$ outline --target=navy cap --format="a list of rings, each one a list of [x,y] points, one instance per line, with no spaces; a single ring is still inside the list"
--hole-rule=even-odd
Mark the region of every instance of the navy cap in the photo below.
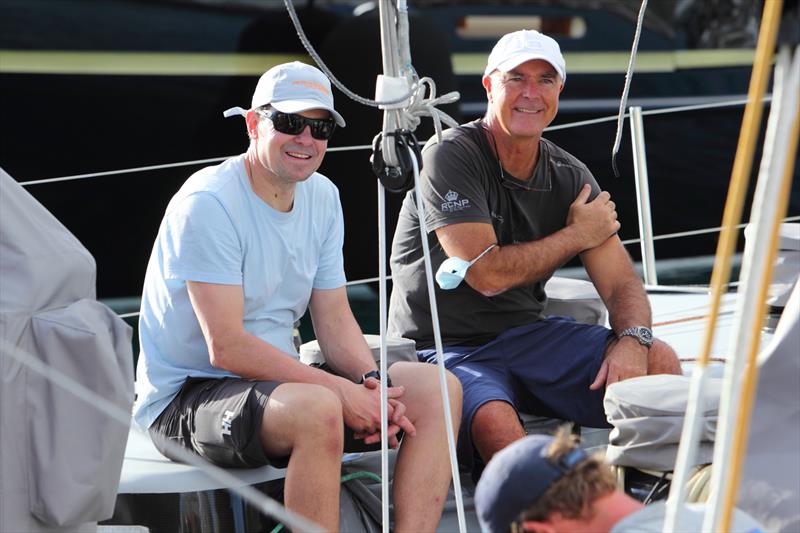
[[[486,533],[506,533],[511,525],[525,509],[538,500],[551,484],[559,479],[587,456],[581,448],[574,449],[558,462],[553,462],[547,458],[547,450],[554,441],[554,437],[545,435],[531,435],[513,443],[494,455],[484,470],[476,488],[474,501],[481,528]]]

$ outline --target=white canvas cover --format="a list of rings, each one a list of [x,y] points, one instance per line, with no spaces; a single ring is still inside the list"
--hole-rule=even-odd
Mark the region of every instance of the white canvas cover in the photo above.
[[[778,252],[775,263],[767,301],[769,305],[776,307],[785,307],[793,288],[800,277],[800,223],[782,223],[780,227],[778,245]],[[754,235],[752,223],[745,226],[745,237],[752,239]]]
[[[614,383],[607,388],[604,405],[607,418],[612,427],[605,459],[610,463],[621,466],[628,466],[647,470],[672,471],[674,467],[688,400],[690,377],[679,375],[648,375]],[[711,464],[716,429],[722,380],[718,378],[709,378],[703,394],[705,406],[702,411],[701,438],[695,464]]]
[[[386,341],[387,349],[387,368],[397,361],[417,362],[414,340],[398,337],[387,337]],[[300,361],[307,364],[314,364],[318,365],[324,363],[325,359],[317,340],[304,343],[299,350]],[[364,338],[372,352],[374,359],[377,363],[380,359],[380,336],[372,334],[364,334]]]
[[[131,329],[109,309],[95,300],[95,262],[90,254],[72,234],[10,176],[0,168],[0,338],[68,376],[129,413],[133,398]],[[96,531],[96,522],[112,515],[128,428],[114,421],[6,354],[0,351],[0,531]]]
[[[752,415],[746,459],[739,492],[739,507],[747,511],[764,524],[767,531],[795,532],[800,531],[800,285],[796,283],[771,342],[759,355],[758,361],[760,372],[756,400]]]

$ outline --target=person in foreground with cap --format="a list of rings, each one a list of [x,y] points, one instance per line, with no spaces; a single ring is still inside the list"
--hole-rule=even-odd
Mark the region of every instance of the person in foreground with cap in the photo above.
[[[393,290],[390,306],[389,335],[415,339],[420,360],[436,361],[415,195],[420,193],[425,203],[432,265],[437,271],[437,299],[446,366],[462,381],[464,402],[458,454],[465,467],[477,459],[474,473],[500,449],[525,435],[517,410],[574,421],[590,427],[607,427],[602,401],[606,384],[649,373],[681,373],[677,357],[669,346],[652,338],[650,308],[646,293],[616,232],[620,226],[614,204],[607,192],[601,192],[589,169],[577,159],[541,135],[555,117],[566,76],[565,63],[556,41],[536,31],[524,30],[504,35],[491,52],[482,81],[489,103],[485,117],[446,131],[442,142],[429,141],[422,152],[423,164],[420,189],[407,194],[400,213],[391,256]],[[547,299],[544,286],[555,270],[578,254],[609,312],[612,329],[542,315]]]
[[[344,226],[338,191],[330,180],[317,172],[336,126],[346,124],[334,107],[329,80],[314,67],[297,62],[275,66],[260,78],[249,110],[233,109],[245,117],[250,145],[245,153],[194,173],[174,196],[166,209],[146,272],[139,325],[141,351],[137,371],[135,417],[138,424],[148,429],[157,447],[169,457],[166,440],[185,447],[223,467],[253,467],[269,464],[286,468],[285,505],[331,531],[338,530],[340,462],[343,450],[358,451],[380,443],[380,377],[371,353],[352,314],[345,291],[342,250]],[[390,446],[398,446],[399,431],[404,432],[394,475],[395,531],[433,531],[438,523],[451,479],[437,369],[422,363],[396,363],[387,378]],[[293,341],[293,325],[310,308],[316,335],[327,361],[338,375],[300,363]],[[461,402],[459,381],[449,376],[454,424],[459,420]]]
[[[616,488],[615,476],[600,456],[590,456],[577,446],[576,438],[563,428],[555,436],[531,435],[515,442],[496,454],[488,464],[476,488],[475,507],[482,530],[486,533],[583,533],[662,532],[665,514],[664,502],[659,502],[646,506]],[[678,523],[681,531],[701,531],[704,517],[704,504],[687,504],[682,509]],[[762,529],[756,520],[737,508],[734,513],[731,531],[735,533],[758,533]]]

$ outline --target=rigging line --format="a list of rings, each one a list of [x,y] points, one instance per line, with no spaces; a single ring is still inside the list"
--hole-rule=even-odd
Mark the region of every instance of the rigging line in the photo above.
[[[352,286],[375,282],[380,281],[381,277],[374,277],[370,278],[367,278],[345,282],[345,286]],[[139,310],[134,312],[130,312],[116,315],[123,319],[136,317],[140,315]],[[387,281],[392,279],[392,275],[387,275],[386,277]]]
[[[647,110],[642,111],[643,116],[659,115],[689,111],[741,106],[747,103],[747,99],[738,99],[734,100],[725,100],[717,102],[690,105]],[[618,120],[618,115],[612,115],[601,117],[546,127],[544,132],[566,129]],[[767,95],[761,101],[769,103],[772,99],[771,95]],[[629,113],[622,114],[623,119],[628,117]]]
[[[464,533],[466,529],[462,488],[456,450],[456,441],[452,426],[452,415],[450,409],[449,394],[446,394],[448,389],[445,372],[445,366],[436,295],[434,288],[434,275],[432,269],[428,239],[424,238],[428,233],[423,200],[421,195],[416,194],[416,205],[419,216],[419,227],[423,252],[423,259],[425,270],[425,278],[427,286],[434,340],[436,351],[436,360],[439,373],[440,389],[442,393],[442,401],[446,426],[447,440],[451,465],[453,490],[456,501],[456,508],[460,533]],[[420,189],[419,167],[413,153],[410,153],[412,165],[414,172],[414,185],[416,191]]]
[[[238,155],[238,154],[226,156],[164,164],[147,166],[116,170],[73,175],[20,182],[21,187],[27,186],[58,182],[84,179],[114,175],[149,171],[211,163],[216,162],[220,162]],[[327,148],[326,152],[339,152],[371,149],[372,145],[353,145],[351,146],[337,147]]]
[[[413,89],[401,97],[385,101],[377,101],[363,97],[353,92],[337,79],[316,51],[304,31],[298,17],[291,0],[284,0],[284,4],[292,22],[303,45],[309,54],[320,68],[331,81],[338,88],[347,96],[360,104],[373,107],[388,106],[404,102],[413,95]]]
[[[666,114],[689,111],[696,110],[712,109],[716,108],[741,106],[745,105],[748,101],[747,99],[737,99],[735,100],[725,100],[717,102],[671,107],[673,108],[654,109],[641,112],[644,116]],[[772,101],[772,94],[767,94],[760,100],[765,103]]]
[[[648,0],[642,0],[638,16],[637,25],[628,66],[626,74],[622,97],[621,97],[617,123],[617,130],[614,145],[612,149],[612,168],[615,176],[620,177],[616,162],[616,156],[619,150],[620,146],[623,126],[624,112],[627,105],[628,95],[633,73],[633,68],[636,60],[641,31]]]
[[[652,290],[660,290],[682,292],[687,290],[687,287],[679,286],[661,285],[657,286],[646,287]],[[380,281],[380,277],[373,277],[345,282],[345,286],[353,286],[376,282]],[[136,317],[140,315],[139,311],[117,314],[121,319]],[[698,286],[696,292],[708,292],[709,288],[702,286]],[[728,286],[733,287],[738,286],[738,282],[731,282]],[[387,281],[392,279],[392,275],[387,275],[386,277]],[[694,287],[689,287],[688,289],[696,289]],[[689,292],[695,292],[694,290]]]
[[[286,509],[277,502],[251,486],[242,484],[241,480],[227,471],[204,460],[199,456],[171,442],[162,443],[167,450],[181,461],[201,470],[228,490],[235,493],[252,505],[262,513],[285,523],[295,531],[324,531],[319,525]],[[61,388],[88,404],[94,407],[112,420],[132,429],[149,440],[149,435],[135,424],[131,425],[131,414],[57,369],[42,362],[35,356],[0,337],[0,355],[7,355],[32,371],[42,376],[54,385]]]
[[[709,228],[679,232],[654,236],[652,240],[663,240],[703,234],[714,233],[721,231],[723,227],[719,226]],[[621,241],[623,245],[636,244],[642,239],[636,238],[634,239],[629,239]],[[800,215],[786,217],[781,221],[786,222],[791,222],[800,220]],[[733,227],[739,229],[746,227],[748,223],[741,223]]]
[[[23,187],[27,186],[57,182],[83,179],[121,174],[149,171],[222,161],[236,155],[227,156],[140,167],[109,171],[81,174],[27,181],[18,183]],[[643,111],[643,116],[672,113],[726,107],[732,107],[746,104],[747,100],[727,100],[725,101],[694,105]],[[614,115],[599,118],[557,125],[548,127],[544,131],[553,131],[613,121],[618,117]],[[340,152],[373,149],[371,144],[357,145],[326,148],[328,152]],[[762,101],[767,102],[771,101],[771,96],[764,96]],[[629,116],[625,113],[624,117]]]
[[[196,160],[164,164],[139,167],[117,170],[74,175],[21,182],[20,185],[26,186],[82,179],[121,174],[149,171],[170,168],[217,162],[227,159],[227,157],[218,157],[206,159]]]

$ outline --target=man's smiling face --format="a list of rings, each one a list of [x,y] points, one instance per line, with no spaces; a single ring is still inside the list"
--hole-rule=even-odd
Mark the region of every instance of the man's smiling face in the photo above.
[[[294,135],[277,132],[269,119],[260,120],[259,129],[259,137],[261,142],[259,148],[259,158],[267,170],[282,183],[297,183],[305,180],[320,167],[327,148],[328,141],[315,139],[311,135],[309,126],[304,127],[300,134]],[[320,109],[313,109],[298,113],[307,118],[329,118],[330,112]]]
[[[545,127],[549,125],[557,114],[559,94],[563,88],[563,83],[556,71],[547,61],[536,59],[521,64],[508,72],[496,71],[482,79],[486,89],[491,113],[503,133],[513,138],[540,137]]]

